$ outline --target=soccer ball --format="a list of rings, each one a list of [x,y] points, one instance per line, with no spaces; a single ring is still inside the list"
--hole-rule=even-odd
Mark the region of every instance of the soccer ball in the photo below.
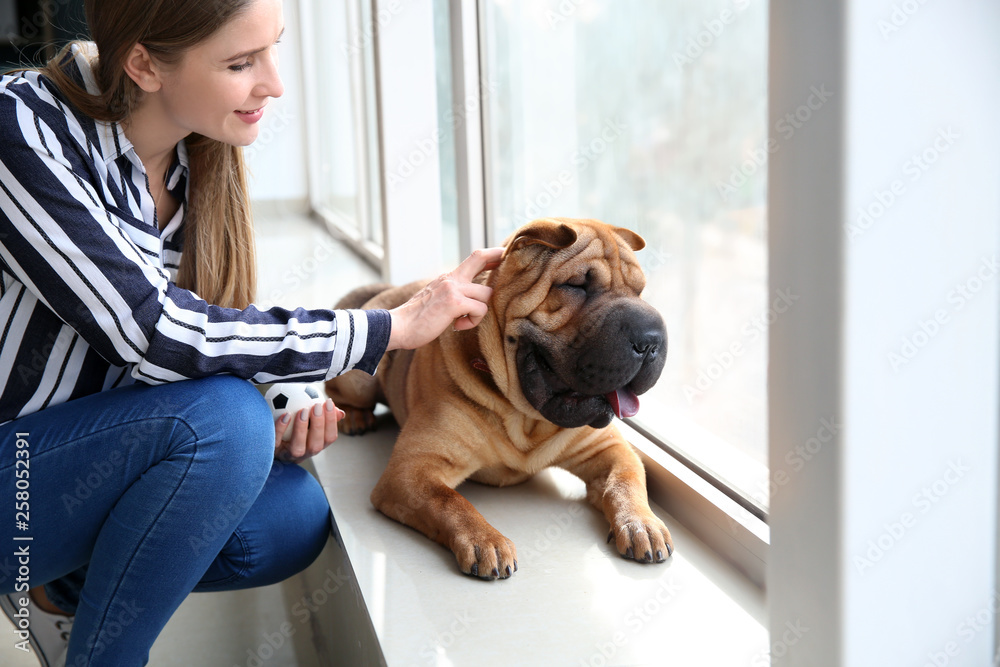
[[[272,412],[273,417],[277,419],[285,413],[290,413],[294,416],[303,408],[307,408],[322,400],[318,391],[311,384],[295,383],[275,383],[264,394],[264,398]],[[290,440],[292,432],[291,423],[286,429],[283,438],[284,442]]]

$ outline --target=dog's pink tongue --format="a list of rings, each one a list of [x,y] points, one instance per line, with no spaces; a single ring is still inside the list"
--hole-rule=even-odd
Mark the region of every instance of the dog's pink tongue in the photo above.
[[[639,400],[635,393],[626,387],[624,387],[605,395],[610,403],[616,416],[620,419],[632,417],[639,412]]]

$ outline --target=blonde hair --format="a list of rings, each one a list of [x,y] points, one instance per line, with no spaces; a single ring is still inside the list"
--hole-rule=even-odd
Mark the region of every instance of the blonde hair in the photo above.
[[[65,70],[73,44],[68,44],[39,71],[52,81],[74,106],[95,120],[126,123],[142,99],[142,91],[124,70],[125,61],[135,44],[143,44],[152,57],[166,63],[178,62],[186,50],[201,42],[250,5],[253,0],[85,0],[86,20],[99,54],[92,68],[100,93],[91,94]],[[243,309],[253,301],[256,290],[256,261],[253,222],[248,193],[246,169],[242,148],[194,134],[186,138],[189,160],[189,198],[185,215],[183,252],[177,279],[178,286],[193,291],[210,304]]]

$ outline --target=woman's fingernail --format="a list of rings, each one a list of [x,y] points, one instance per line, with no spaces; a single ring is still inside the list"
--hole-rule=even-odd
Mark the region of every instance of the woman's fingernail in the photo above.
[[[344,419],[346,416],[346,412],[342,410],[338,409],[338,420]]]
[[[328,398],[325,403],[325,408],[327,412],[332,412],[334,409],[334,402],[330,399]]]
[[[323,414],[323,405],[317,402],[314,406],[312,411],[314,416],[319,417]]]
[[[299,413],[299,419],[302,421],[307,421],[308,419],[309,410],[307,409],[302,409]]]
[[[280,418],[281,423],[287,425],[290,421],[291,417],[290,413],[284,413]]]

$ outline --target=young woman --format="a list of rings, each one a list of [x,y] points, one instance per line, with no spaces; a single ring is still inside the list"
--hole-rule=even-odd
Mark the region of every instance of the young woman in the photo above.
[[[339,411],[331,402],[275,423],[254,383],[322,380],[355,367],[372,373],[384,350],[427,343],[447,327],[472,328],[485,314],[490,290],[471,281],[499,260],[500,249],[478,252],[395,311],[259,310],[250,304],[255,291],[254,243],[240,147],[252,143],[269,100],[282,94],[275,48],[284,27],[281,0],[86,0],[86,14],[93,41],[71,45],[40,71],[19,71],[0,79],[0,499],[5,508],[0,541],[5,554],[17,553],[0,572],[0,601],[46,665],[145,665],[153,640],[189,592],[244,588],[274,583],[304,569],[322,550],[330,531],[329,508],[320,485],[292,461],[318,453],[336,438]],[[287,428],[294,429],[286,456],[275,458]]]

